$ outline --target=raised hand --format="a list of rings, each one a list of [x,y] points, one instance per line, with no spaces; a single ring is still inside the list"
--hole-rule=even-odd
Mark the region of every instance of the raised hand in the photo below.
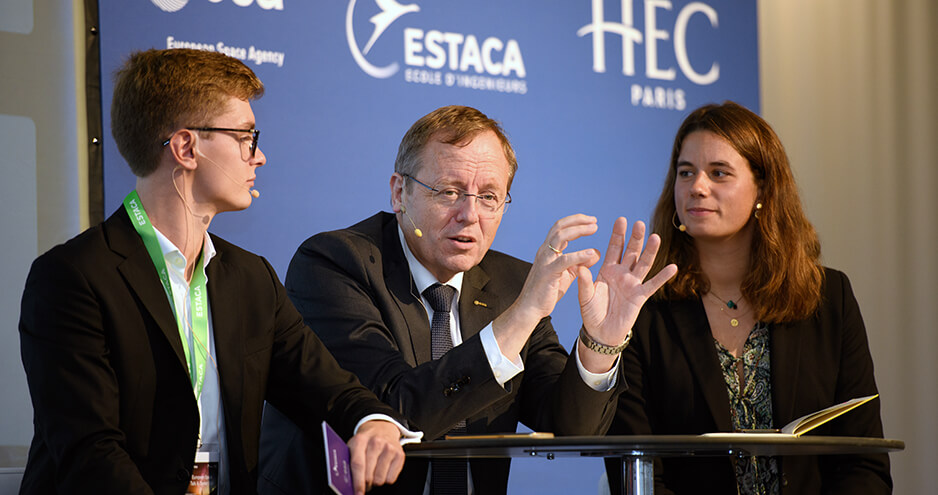
[[[587,268],[599,261],[600,255],[596,249],[587,249],[566,253],[562,252],[570,242],[578,238],[591,235],[597,231],[597,222],[595,217],[580,214],[576,214],[559,219],[551,228],[544,242],[539,248],[519,299],[532,301],[534,307],[539,310],[538,319],[551,315],[556,303],[560,300],[576,277],[579,267]]]
[[[577,266],[579,299],[584,327],[589,335],[597,342],[614,347],[622,343],[628,336],[642,306],[648,298],[678,272],[675,264],[668,265],[644,283],[661,243],[657,234],[651,234],[643,251],[645,224],[640,221],[633,225],[631,236],[626,246],[627,220],[621,217],[616,220],[603,263],[595,282],[587,266]],[[581,360],[586,368],[594,372],[608,371],[616,356],[603,356],[590,351],[579,343]]]
[[[595,249],[587,249],[571,252],[563,252],[570,242],[578,238],[596,233],[597,221],[595,217],[580,214],[576,214],[559,219],[551,228],[544,242],[539,248],[520,294],[510,308],[497,318],[493,325],[493,329],[500,348],[506,356],[518,354],[539,320],[550,315],[557,303],[566,292],[576,277],[579,269],[586,269],[598,262],[601,254]]]

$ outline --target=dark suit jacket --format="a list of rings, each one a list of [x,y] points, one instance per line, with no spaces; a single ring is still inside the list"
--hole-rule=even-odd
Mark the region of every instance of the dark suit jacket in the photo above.
[[[626,385],[621,374],[613,391],[601,393],[588,388],[579,375],[574,358],[569,360],[547,317],[541,321],[521,352],[525,370],[500,387],[485,356],[478,333],[516,300],[531,265],[496,251],[489,251],[479,265],[466,272],[459,301],[459,316],[463,342],[438,360],[431,361],[429,320],[416,288],[399,239],[398,224],[390,213],[379,213],[350,228],[314,236],[300,245],[287,273],[288,294],[306,320],[345,368],[351,370],[380,398],[410,419],[413,426],[424,431],[427,439],[441,438],[459,419],[467,419],[468,433],[515,432],[519,421],[536,431],[549,431],[562,435],[603,435],[613,416],[616,399]],[[471,461],[472,482],[479,494],[506,492],[509,464],[508,459]],[[427,474],[427,463],[409,459],[400,480],[388,490],[408,494],[421,493]],[[272,433],[287,427],[265,423],[264,437],[289,438],[289,434]],[[281,458],[297,458],[276,441]]]
[[[23,297],[20,323],[21,351],[33,405],[35,430],[21,489],[22,493],[183,493],[188,485],[197,443],[199,416],[174,315],[145,246],[122,208],[107,220],[37,258],[30,271]],[[206,269],[227,438],[232,493],[255,493],[261,413],[265,399],[279,406],[307,428],[317,430],[323,418],[348,437],[358,420],[368,413],[396,414],[360,385],[353,375],[341,369],[315,335],[306,329],[270,265],[263,259],[213,236],[217,253]]]
[[[698,299],[677,301],[649,301],[642,310],[635,327],[633,339],[622,358],[631,386],[621,397],[617,417],[608,434],[695,434],[732,431],[728,395],[702,302]],[[846,275],[827,268],[821,304],[814,318],[770,326],[771,385],[774,425],[779,428],[802,416],[850,399],[877,393],[865,329],[858,306]],[[887,454],[863,456],[778,457],[782,493],[799,494],[834,493],[852,494],[889,493],[892,485]],[[729,458],[711,457],[707,458],[665,458],[656,464],[656,493],[736,493],[735,474]],[[809,435],[883,437],[878,398],[812,431]],[[607,464],[610,479],[621,477],[620,464]]]

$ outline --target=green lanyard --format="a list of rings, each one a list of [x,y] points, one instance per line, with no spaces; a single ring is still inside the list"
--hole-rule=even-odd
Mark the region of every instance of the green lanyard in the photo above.
[[[190,351],[189,340],[185,330],[186,316],[175,306],[172,288],[163,254],[154,228],[148,219],[138,195],[134,189],[124,200],[123,204],[136,230],[141,237],[157,271],[174,311],[179,332],[182,342],[193,388],[196,398],[200,397],[204,381],[207,356],[207,339],[208,329],[206,279],[200,254],[189,287],[193,337],[202,345],[194,345]]]

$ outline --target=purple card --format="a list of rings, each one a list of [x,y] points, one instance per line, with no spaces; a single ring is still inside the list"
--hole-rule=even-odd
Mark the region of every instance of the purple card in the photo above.
[[[350,469],[350,453],[347,445],[335,431],[323,420],[322,425],[326,458],[327,476],[328,484],[337,495],[354,495]]]

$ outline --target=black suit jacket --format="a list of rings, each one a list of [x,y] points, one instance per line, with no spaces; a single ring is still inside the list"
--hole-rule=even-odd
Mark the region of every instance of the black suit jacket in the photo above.
[[[45,253],[32,264],[23,296],[20,324],[21,351],[34,411],[34,434],[21,489],[22,493],[183,493],[188,485],[197,443],[199,416],[173,311],[149,255],[122,207],[104,223]],[[371,412],[396,414],[380,402],[349,373],[341,369],[316,336],[305,327],[270,265],[263,259],[213,236],[217,253],[207,267],[209,295],[227,439],[232,493],[255,493],[261,414],[265,398],[288,412],[305,428],[318,429],[320,420],[326,419],[348,437],[358,419]]]
[[[648,301],[640,313],[629,348],[623,354],[623,366],[632,386],[621,396],[617,416],[609,434],[695,434],[732,431],[728,395],[702,301],[698,299],[677,301]],[[846,275],[827,268],[821,304],[814,318],[770,326],[771,384],[774,426],[779,428],[802,416],[850,399],[877,393],[865,329],[858,306]],[[797,494],[836,493],[848,494],[889,493],[892,485],[887,454],[863,456],[778,457],[782,493]],[[656,463],[656,493],[736,493],[735,473],[728,458],[712,457],[708,458],[665,458]],[[813,430],[809,435],[883,437],[879,398]],[[607,462],[610,480],[621,477],[621,465]]]
[[[380,398],[411,420],[411,424],[425,433],[427,439],[439,439],[460,419],[467,419],[468,434],[516,431],[519,420],[534,431],[549,431],[562,435],[603,435],[613,417],[616,397],[627,387],[621,374],[612,391],[600,393],[588,388],[579,375],[574,359],[569,359],[547,317],[540,322],[520,354],[526,369],[500,387],[485,356],[478,333],[513,303],[522,288],[530,264],[491,250],[478,265],[465,273],[459,301],[459,314],[463,343],[435,361],[431,360],[429,322],[400,243],[396,218],[388,213],[379,213],[350,228],[314,236],[301,244],[290,265],[286,281],[288,294],[306,320],[345,368],[353,372]],[[509,459],[471,461],[472,480],[478,494],[505,493],[507,485]],[[409,459],[399,481],[387,491],[410,494],[421,493],[427,475],[427,462]],[[288,425],[268,425],[265,417],[264,438],[290,438]],[[299,458],[273,440],[282,458]]]

